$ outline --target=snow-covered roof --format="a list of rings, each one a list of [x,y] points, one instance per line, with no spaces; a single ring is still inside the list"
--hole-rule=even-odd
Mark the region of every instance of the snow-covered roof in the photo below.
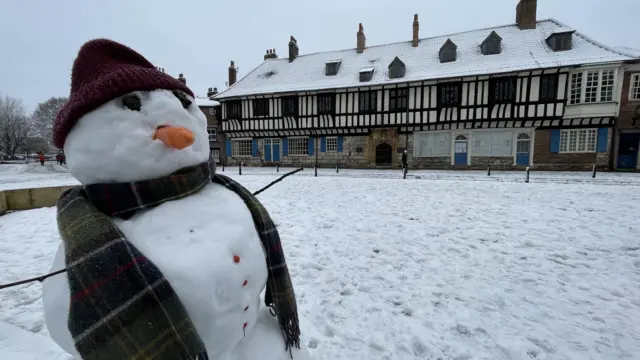
[[[617,51],[632,57],[636,58],[640,58],[640,50],[638,49],[627,47],[615,47],[614,49]]]
[[[214,100],[210,100],[209,98],[197,97],[195,99],[197,106],[216,106],[221,104],[219,102]]]
[[[367,47],[361,55],[354,48],[343,50],[300,55],[290,64],[288,58],[268,59],[232,86],[217,95],[215,99],[259,94],[295,91],[307,91],[360,86],[359,73],[364,68],[375,68],[374,74],[367,86],[422,80],[500,73],[535,69],[632,60],[630,56],[599,43],[578,32],[573,33],[572,50],[553,52],[545,41],[553,32],[574,30],[553,19],[538,21],[536,29],[521,30],[514,24],[422,39],[417,47],[412,47],[410,40],[390,44]],[[493,55],[482,55],[480,45],[493,30],[502,38],[502,53]],[[450,38],[457,46],[457,58],[454,62],[440,63],[438,55],[440,48]],[[389,79],[388,66],[396,56],[407,66],[404,78]],[[330,76],[325,76],[325,64],[340,58],[341,64],[338,74]],[[269,72],[273,76],[263,76]]]

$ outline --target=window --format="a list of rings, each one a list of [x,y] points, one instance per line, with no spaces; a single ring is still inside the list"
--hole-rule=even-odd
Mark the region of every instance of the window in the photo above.
[[[414,151],[413,156],[418,157],[439,157],[450,156],[451,148],[451,133],[448,131],[439,131],[441,132],[423,133],[414,133]]]
[[[329,62],[325,64],[325,75],[328,76],[333,76],[337,74],[339,70],[341,63],[341,61],[332,61],[334,62]]]
[[[456,60],[457,50],[457,45],[454,43],[449,39],[448,39],[439,50],[439,59],[441,63],[451,62]]]
[[[211,106],[208,110],[209,115],[216,115],[216,109],[212,107]]]
[[[367,82],[371,80],[374,72],[374,68],[364,68],[359,71],[359,81],[362,82]]]
[[[461,101],[461,83],[444,83],[438,84],[439,102],[440,107],[449,107],[456,106],[460,105]]]
[[[253,115],[256,116],[268,116],[269,114],[269,99],[254,99],[253,102]]]
[[[209,142],[215,142],[217,141],[216,136],[217,138],[217,129],[214,127],[208,127],[207,129],[209,137]]]
[[[232,157],[250,157],[252,154],[252,139],[243,139],[241,140],[232,140]]]
[[[633,74],[631,77],[630,82],[629,100],[640,100],[640,74]]]
[[[393,89],[389,91],[390,103],[389,101],[390,110],[394,111],[395,110],[406,110],[408,107],[408,88],[403,88],[401,89]]]
[[[492,85],[492,89],[491,96],[493,103],[507,103],[511,102],[515,100],[515,82],[518,81],[514,78],[508,77],[502,77],[498,78],[491,79]]]
[[[481,45],[481,51],[483,55],[488,55],[497,54],[501,53],[501,42],[502,38],[493,30],[489,35],[483,42]]]
[[[572,36],[573,32],[565,32],[563,33],[555,33],[549,36],[546,41],[549,47],[554,51],[561,51],[570,50],[572,47]]]
[[[377,111],[377,91],[367,91],[365,92],[359,92],[359,112],[364,113],[369,113]]]
[[[220,153],[219,149],[215,149],[211,150],[211,155],[214,161],[214,162],[219,163],[220,159],[219,153]]]
[[[318,114],[334,114],[335,110],[335,94],[321,94],[317,96]]]
[[[608,102],[613,101],[613,94],[615,83],[615,69],[608,69],[606,70],[600,70],[588,71],[571,74],[571,82],[569,104],[591,103],[602,102]]]
[[[513,155],[513,131],[478,131],[473,133],[473,142],[474,146],[472,152],[474,156],[489,157],[508,157]]]
[[[597,129],[573,129],[571,130],[561,130],[560,135],[560,152],[595,152],[597,144]]]
[[[242,118],[242,109],[241,102],[240,100],[237,100],[233,101],[229,101],[227,105],[227,118],[232,119],[238,119]]]
[[[397,57],[395,57],[393,61],[390,64],[388,68],[389,73],[389,77],[390,79],[399,78],[403,78],[405,75],[406,69],[406,65]]]
[[[557,99],[558,77],[554,73],[549,75],[542,75],[540,81],[540,88],[539,101],[554,101]]]
[[[326,137],[326,152],[337,152],[337,137]]]
[[[309,146],[308,141],[309,141],[307,137],[301,138],[288,138],[288,155],[299,156],[308,155]]]
[[[298,97],[296,96],[290,96],[288,97],[283,97],[282,100],[282,111],[284,116],[297,116],[298,114]]]

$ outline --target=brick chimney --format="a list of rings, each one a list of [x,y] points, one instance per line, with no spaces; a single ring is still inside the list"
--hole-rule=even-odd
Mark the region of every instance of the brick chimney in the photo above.
[[[289,54],[289,61],[290,63],[294,61],[297,56],[298,58],[299,52],[299,48],[297,44],[297,39],[296,41],[295,37],[291,36],[288,44]]]
[[[237,70],[235,66],[234,61],[231,61],[230,64],[228,71],[228,85],[229,87],[233,85],[236,82],[237,78]]]
[[[267,48],[266,53],[264,56],[264,60],[271,59],[277,59],[277,55],[275,49],[268,49]]]
[[[419,27],[418,14],[414,14],[413,26],[412,43],[412,47],[418,47],[419,41]]]
[[[184,84],[186,85],[186,78],[182,75],[184,74],[180,73],[178,79],[180,81]]]
[[[537,14],[537,0],[519,0],[516,9],[516,23],[521,30],[531,29],[535,29],[537,20],[536,18]]]
[[[357,33],[357,46],[356,50],[359,54],[363,53],[365,48],[366,48],[366,39],[365,35],[363,31],[363,26],[361,22],[359,25],[359,30]]]
[[[210,88],[212,87],[208,88],[207,96],[208,98],[212,98],[214,96],[218,93],[217,88]]]

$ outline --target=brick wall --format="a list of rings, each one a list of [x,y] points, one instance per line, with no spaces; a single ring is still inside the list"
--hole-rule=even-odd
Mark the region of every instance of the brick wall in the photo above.
[[[602,153],[551,153],[550,148],[551,135],[550,130],[536,130],[535,134],[534,153],[534,169],[562,170],[584,170],[591,169],[595,163],[599,169],[608,169],[609,165],[609,151]],[[608,131],[608,138],[609,144],[611,144],[612,130]]]
[[[640,101],[633,101],[629,100],[629,95],[631,83],[631,79],[634,74],[640,74],[640,70],[635,71],[629,71],[625,72],[622,88],[620,106],[620,111],[617,123],[617,128],[622,130],[631,129],[640,129],[640,119],[633,125],[633,119],[636,115],[636,108],[640,105]]]
[[[221,132],[221,127],[217,116],[221,110],[219,106],[215,107],[216,115],[211,115],[208,110],[213,107],[205,106],[200,106],[201,111],[203,112],[207,120],[207,127],[215,127],[217,130],[216,143],[210,143],[210,148],[214,148],[219,149],[220,162],[223,163],[226,161],[225,142],[225,136]]]

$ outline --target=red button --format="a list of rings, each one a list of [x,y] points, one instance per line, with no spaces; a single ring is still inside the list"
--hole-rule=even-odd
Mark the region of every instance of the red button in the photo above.
[[[247,323],[246,322],[243,324],[243,328],[246,328],[247,327]]]
[[[238,255],[234,255],[233,258],[234,263],[239,263],[240,261],[240,257]]]
[[[243,285],[244,286],[246,286],[248,284],[248,280],[244,280]]]

